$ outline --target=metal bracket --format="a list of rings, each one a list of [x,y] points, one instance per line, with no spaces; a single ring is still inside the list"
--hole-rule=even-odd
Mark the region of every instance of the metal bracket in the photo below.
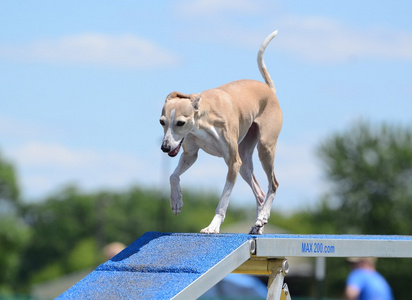
[[[287,286],[284,282],[284,278],[289,271],[289,264],[287,259],[279,259],[275,261],[277,261],[278,265],[273,267],[269,276],[267,300],[276,300],[291,299],[289,291]],[[280,263],[280,268],[279,266]]]
[[[286,258],[252,257],[232,272],[237,273],[257,275],[269,275],[267,299],[280,300],[289,300],[291,299],[289,291],[287,285],[283,282],[286,275],[289,271],[289,264]],[[251,253],[253,248],[251,243]]]
[[[281,300],[291,300],[291,298],[288,287],[286,283],[284,283],[282,290],[281,296]]]
[[[251,241],[250,239],[250,253],[251,255],[255,255],[256,253],[256,239],[252,239]]]

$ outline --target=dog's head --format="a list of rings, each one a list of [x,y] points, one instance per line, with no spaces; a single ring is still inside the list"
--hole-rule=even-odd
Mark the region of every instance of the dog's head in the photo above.
[[[194,94],[188,95],[177,92],[173,92],[168,95],[162,110],[162,114],[160,118],[160,123],[164,130],[164,136],[161,148],[162,151],[173,157],[177,155],[186,135],[195,127],[195,119],[201,99],[199,94]]]

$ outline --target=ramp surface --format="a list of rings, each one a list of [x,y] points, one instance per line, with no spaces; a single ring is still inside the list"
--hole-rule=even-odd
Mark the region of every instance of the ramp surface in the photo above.
[[[213,235],[148,232],[112,259],[101,265],[94,271],[59,297],[57,299],[61,300],[66,299],[173,299],[192,299],[198,297],[218,282],[244,262],[250,257],[250,242],[252,236],[245,234],[223,234]],[[191,288],[191,284],[196,281],[203,281],[201,285],[204,290],[199,290],[198,286]],[[216,272],[216,267],[221,272]]]

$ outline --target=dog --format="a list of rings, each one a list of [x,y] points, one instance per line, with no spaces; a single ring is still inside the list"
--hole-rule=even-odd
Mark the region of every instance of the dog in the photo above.
[[[226,182],[213,219],[208,227],[202,229],[200,233],[214,234],[219,233],[220,227],[225,218],[230,196],[239,172],[252,189],[257,204],[255,224],[251,227],[250,234],[262,234],[265,225],[268,221],[273,200],[279,184],[274,173],[274,162],[277,140],[281,130],[283,119],[274,84],[266,68],[263,57],[266,47],[277,34],[277,29],[263,41],[258,53],[258,67],[266,83],[253,80],[239,80],[196,94],[185,94],[174,91],[167,96],[161,113],[160,122],[164,130],[164,137],[160,149],[171,157],[175,157],[183,146],[183,152],[176,168],[170,177],[170,205],[175,215],[180,214],[183,204],[179,177],[195,163],[200,148],[210,155],[224,158],[228,168]],[[256,145],[261,164],[266,174],[269,185],[266,196],[257,181],[253,172],[253,165],[252,156]]]

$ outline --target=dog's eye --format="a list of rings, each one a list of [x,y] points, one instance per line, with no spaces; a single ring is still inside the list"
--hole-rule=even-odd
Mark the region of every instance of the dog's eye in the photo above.
[[[160,122],[160,123],[163,127],[165,125],[165,121],[161,119]]]
[[[180,127],[186,124],[185,123],[184,121],[183,121],[177,121],[176,126]]]

